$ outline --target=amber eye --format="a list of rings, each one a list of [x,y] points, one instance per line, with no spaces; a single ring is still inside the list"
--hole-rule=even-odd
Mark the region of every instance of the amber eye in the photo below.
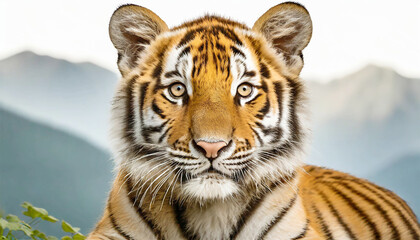
[[[239,86],[237,90],[237,93],[242,97],[249,97],[251,95],[253,88],[249,83],[244,83],[240,85]]]
[[[176,83],[172,84],[169,88],[169,90],[172,96],[175,97],[179,97],[183,96],[186,90],[185,91],[185,86],[181,83]]]

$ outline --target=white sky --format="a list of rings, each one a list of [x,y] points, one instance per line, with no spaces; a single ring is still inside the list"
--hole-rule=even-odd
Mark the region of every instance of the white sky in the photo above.
[[[74,61],[91,61],[116,72],[116,51],[108,38],[108,21],[114,10],[121,4],[132,3],[149,8],[162,18],[170,27],[207,13],[216,13],[245,23],[250,26],[269,8],[279,3],[279,1],[214,0],[210,1],[188,0],[143,0],[120,1],[114,0],[69,0],[65,1],[55,0],[0,0],[0,59],[24,50],[29,49],[41,54],[45,54]],[[312,41],[304,52],[306,64],[302,73],[304,78],[326,81],[334,77],[339,77],[356,70],[366,64],[371,63],[392,67],[402,74],[411,77],[420,77],[420,0],[387,1],[375,0],[355,0],[349,1],[327,0],[301,0],[311,14],[314,27]]]

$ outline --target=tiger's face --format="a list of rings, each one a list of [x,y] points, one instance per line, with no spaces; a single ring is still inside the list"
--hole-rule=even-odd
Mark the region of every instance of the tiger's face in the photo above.
[[[203,200],[225,198],[238,195],[271,184],[293,174],[301,164],[300,156],[305,133],[302,85],[298,76],[303,65],[302,50],[309,42],[312,30],[309,14],[302,6],[292,3],[285,3],[272,8],[257,21],[252,29],[238,23],[219,17],[207,16],[171,29],[156,15],[148,9],[132,5],[123,6],[116,10],[110,22],[110,37],[118,51],[118,65],[123,77],[113,104],[112,137],[116,157],[119,161],[119,167],[123,168],[145,186],[151,188],[150,195],[155,190],[166,189],[166,193],[176,190],[176,196]]]

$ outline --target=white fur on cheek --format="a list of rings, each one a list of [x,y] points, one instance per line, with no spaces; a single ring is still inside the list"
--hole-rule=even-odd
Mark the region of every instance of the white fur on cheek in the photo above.
[[[182,194],[188,198],[199,199],[199,200],[204,199],[225,199],[233,195],[239,191],[239,186],[231,180],[221,176],[218,174],[208,173],[190,180],[182,186]]]

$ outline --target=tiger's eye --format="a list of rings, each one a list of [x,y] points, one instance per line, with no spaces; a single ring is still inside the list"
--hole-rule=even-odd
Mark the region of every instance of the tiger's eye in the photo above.
[[[239,86],[237,90],[237,93],[242,97],[247,97],[251,95],[253,89],[251,85],[247,83],[244,83],[240,85]]]
[[[169,88],[170,93],[175,97],[180,97],[185,94],[186,89],[185,91],[185,86],[181,83],[174,83],[176,84],[172,84]]]

